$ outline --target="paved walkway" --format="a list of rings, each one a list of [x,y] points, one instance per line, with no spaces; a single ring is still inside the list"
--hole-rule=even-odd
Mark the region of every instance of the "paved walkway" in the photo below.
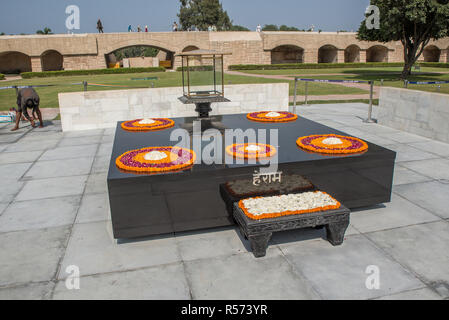
[[[343,246],[333,247],[325,240],[324,230],[307,229],[303,231],[275,234],[266,257],[256,260],[248,250],[249,245],[234,227],[166,235],[117,244],[112,238],[106,179],[115,129],[62,133],[59,122],[55,121],[42,129],[23,128],[19,133],[9,134],[9,124],[0,126],[0,299],[241,299],[449,299],[449,209],[449,145],[375,124],[364,124],[360,119],[366,116],[367,106],[363,104],[333,104],[297,107],[300,115],[341,130],[398,152],[391,203],[352,212],[350,225]],[[371,290],[366,288],[367,267],[375,265],[380,272],[380,288]],[[73,270],[70,266],[78,266],[80,271],[80,290],[67,290],[66,280]]]
[[[1,82],[13,81],[17,80],[21,80],[23,78],[19,75],[5,75],[5,79],[1,80],[0,81]]]

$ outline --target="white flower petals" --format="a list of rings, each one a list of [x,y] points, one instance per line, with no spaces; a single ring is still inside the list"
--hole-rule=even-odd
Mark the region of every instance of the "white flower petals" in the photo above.
[[[273,118],[281,116],[281,114],[277,112],[270,112],[266,114],[266,118],[267,117]]]
[[[148,161],[156,161],[161,160],[167,158],[167,156],[165,153],[158,151],[153,151],[146,154],[145,153],[144,159]]]
[[[268,214],[279,213],[287,211],[296,211],[309,210],[329,206],[333,206],[337,205],[337,201],[329,196],[328,194],[321,192],[304,192],[306,193],[293,194],[277,196],[257,198],[254,198],[243,200],[243,204],[248,212],[253,215],[256,216],[264,214]]]
[[[333,137],[329,138],[327,138],[322,141],[323,144],[330,145],[334,145],[341,144],[344,142],[341,139]]]
[[[153,124],[156,122],[152,119],[148,118],[149,119],[144,119],[138,122],[138,123],[142,125],[149,124]]]
[[[248,151],[258,151],[262,150],[262,148],[256,145],[247,145],[249,146],[245,147],[245,150]]]

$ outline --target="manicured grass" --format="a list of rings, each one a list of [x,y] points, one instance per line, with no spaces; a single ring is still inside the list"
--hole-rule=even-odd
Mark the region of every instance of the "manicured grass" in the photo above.
[[[73,85],[71,84],[85,81],[92,83],[112,85],[116,85],[119,87],[102,87],[88,86],[88,91],[109,90],[128,89],[118,86],[124,86],[150,88],[153,82],[155,88],[166,87],[182,86],[181,72],[164,72],[162,73],[149,73],[127,74],[80,76],[54,77],[50,78],[26,79],[4,82],[4,86],[23,85],[45,85],[49,84],[57,86],[37,88],[36,89],[41,98],[41,108],[55,108],[59,107],[58,100],[58,93],[63,92],[76,92],[83,91],[83,85]],[[309,95],[344,94],[355,94],[366,93],[365,89],[349,88],[337,85],[329,84],[311,84],[309,87]],[[225,74],[224,78],[225,84],[274,83],[283,83],[288,82],[290,85],[290,95],[293,95],[294,85],[294,81],[260,78]],[[12,107],[16,107],[15,91],[13,88],[8,90],[0,90],[0,110],[7,110]],[[146,77],[158,77],[158,80],[130,80],[133,78],[144,78]],[[298,88],[298,94],[304,94],[304,88]]]
[[[276,70],[246,71],[244,72],[255,74],[261,74],[284,75],[292,76],[302,74],[307,74],[306,78],[319,79],[327,79],[332,80],[336,79],[347,80],[374,80],[376,85],[381,85],[381,79],[384,79],[383,86],[403,88],[405,83],[399,79],[402,68],[398,67],[389,67],[372,69],[374,68],[340,69],[303,70]],[[411,81],[449,81],[449,69],[443,68],[434,68],[424,67],[419,71],[413,71],[408,80]],[[408,84],[409,89],[426,91],[431,92],[437,92],[437,85],[418,85]],[[449,94],[449,84],[440,84],[440,92],[443,93]],[[319,75],[322,74],[332,74],[334,73],[342,73],[339,75]]]
[[[310,105],[317,104],[327,104],[346,103],[362,103],[369,104],[369,99],[350,99],[346,100],[318,100],[308,101],[309,106]],[[379,103],[379,99],[373,99],[373,105],[378,105]],[[306,103],[303,101],[297,101],[296,105],[303,105]],[[293,106],[292,102],[288,105]]]
[[[297,69],[275,70],[250,70],[238,71],[241,72],[251,74],[276,75],[282,75],[293,76],[297,75],[320,74],[341,74],[380,75],[380,76],[384,74],[389,75],[395,75],[399,77],[401,73],[402,69],[401,67],[384,67],[380,68],[340,68],[318,69]],[[413,73],[421,74],[432,73],[441,73],[448,72],[449,74],[449,69],[443,68],[438,68],[422,67],[420,71],[415,71],[413,68]]]

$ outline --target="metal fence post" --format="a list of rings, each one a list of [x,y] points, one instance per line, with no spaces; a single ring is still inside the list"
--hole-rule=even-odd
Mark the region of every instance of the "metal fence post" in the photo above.
[[[439,84],[437,87],[437,92],[440,92],[441,86]]]
[[[404,80],[404,88],[408,88],[408,80]]]
[[[373,103],[374,85],[374,81],[369,81],[370,85],[370,96],[368,114],[368,118],[365,120],[363,121],[366,123],[377,123],[377,120],[373,119],[372,116]]]
[[[305,81],[305,104],[307,107],[308,103],[308,81]]]
[[[88,85],[87,81],[83,81],[83,85],[85,93],[87,91],[87,87]]]
[[[293,103],[293,111],[296,115],[297,109],[296,111],[297,95],[297,88],[298,80],[299,79],[295,78],[294,94]]]

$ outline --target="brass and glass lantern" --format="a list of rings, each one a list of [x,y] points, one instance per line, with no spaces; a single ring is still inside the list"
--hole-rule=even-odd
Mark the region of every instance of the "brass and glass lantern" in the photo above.
[[[183,96],[178,99],[185,104],[195,104],[199,119],[210,119],[209,112],[212,111],[211,104],[215,102],[230,102],[224,96],[224,76],[223,57],[229,53],[207,50],[195,50],[176,55],[182,58],[182,74]]]

